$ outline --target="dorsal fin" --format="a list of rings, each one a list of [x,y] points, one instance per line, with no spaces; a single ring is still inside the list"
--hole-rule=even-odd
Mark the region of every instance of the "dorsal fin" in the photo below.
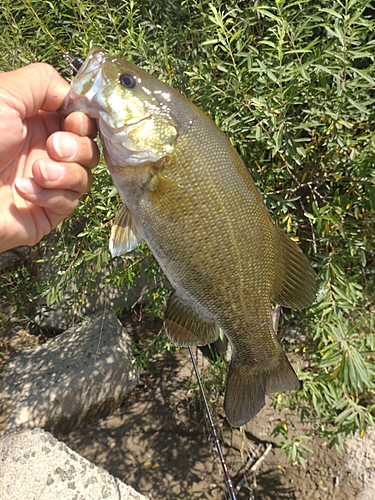
[[[316,289],[315,274],[309,262],[298,246],[291,240],[277,227],[277,233],[279,238],[280,260],[278,261],[279,267],[275,283],[274,295],[273,297],[276,302],[282,306],[297,310],[305,308],[309,306],[314,302],[316,294]]]
[[[128,208],[124,205],[120,210],[115,219],[111,229],[111,235],[109,244],[109,248],[112,256],[113,257],[127,253],[135,249],[140,244],[141,240],[136,224],[133,217]]]
[[[164,324],[167,334],[174,344],[181,346],[202,346],[213,342],[219,337],[219,328],[214,322],[210,322],[202,319],[198,313],[191,307],[183,302],[174,291],[169,298],[164,317]]]

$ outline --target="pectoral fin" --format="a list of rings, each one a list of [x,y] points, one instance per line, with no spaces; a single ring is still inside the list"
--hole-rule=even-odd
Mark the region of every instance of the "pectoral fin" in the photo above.
[[[279,248],[280,250],[279,271],[277,275],[273,297],[278,304],[297,310],[305,308],[311,305],[315,301],[316,289],[315,274],[307,259],[297,245],[284,234],[281,230],[277,229],[280,242]]]
[[[147,192],[148,196],[156,210],[165,211],[165,209],[170,209],[170,207],[179,207],[184,204],[187,196],[189,196],[185,189],[177,183],[160,172],[155,172],[147,187]]]
[[[109,247],[112,257],[113,257],[127,253],[135,249],[140,243],[142,238],[138,235],[138,230],[132,215],[127,207],[123,206],[116,217],[112,226]]]
[[[204,321],[194,309],[187,305],[173,292],[168,302],[164,318],[164,325],[167,333],[172,342],[179,346],[191,346],[195,345],[202,346],[213,342],[219,337],[219,328],[214,322]]]

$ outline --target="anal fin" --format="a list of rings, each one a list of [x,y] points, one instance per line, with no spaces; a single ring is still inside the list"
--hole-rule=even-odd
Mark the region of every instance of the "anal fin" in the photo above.
[[[127,207],[124,205],[120,210],[115,219],[111,229],[111,235],[109,245],[109,247],[112,257],[124,254],[132,251],[139,245],[142,239],[138,234],[138,230],[132,215]]]
[[[174,291],[169,298],[164,318],[164,325],[168,336],[176,346],[202,346],[213,342],[219,337],[219,329],[216,323],[204,320],[200,316],[194,309],[182,301]]]

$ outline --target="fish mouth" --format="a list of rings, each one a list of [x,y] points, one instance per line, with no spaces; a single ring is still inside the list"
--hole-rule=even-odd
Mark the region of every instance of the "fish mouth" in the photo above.
[[[104,77],[102,69],[104,63],[109,59],[114,60],[114,58],[107,56],[98,46],[93,46],[88,53],[86,58],[74,79],[71,83],[71,90],[65,98],[64,102],[59,111],[63,114],[68,114],[74,111],[84,110],[84,112],[93,118],[98,118],[98,111],[97,107],[92,106],[91,103],[96,94],[105,86],[110,83],[108,79]]]
[[[118,59],[105,54],[98,46],[93,46],[88,53],[81,67],[71,83],[71,89],[66,97],[62,106],[59,110],[62,114],[67,115],[74,111],[83,111],[92,118],[98,119],[103,105],[96,101],[96,96],[108,85],[114,84],[109,77],[105,77],[103,69],[106,62],[115,63]],[[141,118],[129,119],[120,127],[109,127],[119,133],[136,124],[149,118],[150,114]]]
[[[120,63],[125,62],[120,59],[106,54],[99,47],[92,47],[77,74],[71,83],[71,88],[59,111],[65,116],[75,111],[81,111],[97,121],[98,130],[106,153],[107,164],[115,165],[124,163],[139,164],[147,161],[152,162],[158,161],[162,156],[171,152],[176,134],[173,124],[169,123],[168,118],[164,118],[164,129],[172,135],[171,139],[165,143],[159,140],[153,129],[158,127],[155,124],[153,104],[147,107],[139,97],[123,95],[123,89],[120,85],[119,78],[122,68]],[[158,123],[163,122],[163,117]],[[161,116],[165,116],[165,110]]]

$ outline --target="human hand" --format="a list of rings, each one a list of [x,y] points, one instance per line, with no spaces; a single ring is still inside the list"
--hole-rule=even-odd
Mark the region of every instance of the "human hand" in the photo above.
[[[97,165],[99,160],[99,151],[93,139],[96,135],[96,124],[86,115],[80,112],[75,112],[65,118],[57,112],[70,88],[69,84],[49,64],[35,63],[11,72],[0,73],[0,252],[21,245],[33,245],[54,228],[76,208],[80,196],[89,190],[92,185],[91,169]]]

